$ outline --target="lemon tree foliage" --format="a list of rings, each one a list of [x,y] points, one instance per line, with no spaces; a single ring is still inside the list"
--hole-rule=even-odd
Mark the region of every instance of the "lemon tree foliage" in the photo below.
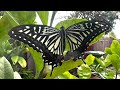
[[[49,16],[49,12],[47,11],[4,11],[4,15],[0,18],[0,42],[2,42],[0,46],[0,54],[1,58],[0,59],[0,78],[3,79],[20,79],[22,78],[19,73],[20,72],[14,71],[17,69],[14,69],[17,64],[18,63],[22,68],[26,68],[27,64],[26,60],[21,56],[20,56],[22,52],[25,48],[24,49],[25,44],[16,45],[13,41],[12,43],[9,42],[10,38],[8,35],[8,31],[14,27],[18,25],[25,24],[36,24],[36,14],[38,14],[38,15],[41,20],[43,25],[48,25]],[[64,61],[62,65],[60,66],[55,67],[52,73],[52,76],[50,76],[51,71],[50,73],[49,71],[45,78],[46,79],[53,79],[57,77],[60,79],[88,79],[91,77],[92,73],[92,71],[94,71],[101,75],[102,75],[106,78],[113,78],[113,77],[115,73],[112,71],[108,70],[108,74],[103,73],[103,69],[112,64],[115,68],[115,69],[118,73],[120,69],[119,66],[119,62],[118,64],[120,54],[119,55],[120,49],[120,45],[117,41],[113,41],[113,42],[110,48],[106,48],[105,51],[109,56],[106,57],[105,60],[100,61],[102,60],[100,59],[96,61],[99,63],[97,67],[100,67],[96,69],[94,63],[94,62],[96,58],[94,56],[90,55],[85,59],[85,63],[84,65],[82,60],[73,61],[73,60]],[[25,52],[30,52],[32,56],[35,63],[35,70],[36,70],[34,78],[38,78],[40,73],[43,71],[44,63],[42,58],[42,54],[34,50],[30,47],[28,47],[28,51]],[[65,20],[58,23],[55,27],[55,28],[60,29],[61,25],[65,27],[65,29],[73,24],[74,24],[78,22],[87,21],[86,19],[68,19],[70,20]],[[69,73],[68,71],[77,67],[78,68],[77,73],[79,77],[77,77]],[[92,44],[99,40],[104,34],[105,33],[103,33],[93,40]],[[67,42],[66,48],[66,52],[67,51],[69,47]],[[118,59],[116,59],[117,57]]]
[[[8,35],[8,31],[12,28],[18,25],[25,24],[34,24],[36,23],[35,18],[36,20],[36,13],[38,13],[40,17],[45,18],[40,20],[43,22],[45,23],[43,24],[47,24],[48,21],[43,20],[48,17],[49,14],[46,15],[45,13],[49,13],[46,11],[42,12],[44,11],[35,12],[37,11],[4,11],[4,16],[3,14],[2,18],[0,18],[0,40],[2,41],[6,39],[8,40],[10,39]],[[25,68],[27,64],[26,65],[26,61],[21,57],[17,57],[19,56],[14,57],[15,53],[14,55],[13,52],[9,53],[7,52],[10,52],[9,48],[6,47],[9,47],[4,45],[9,45],[10,47],[11,51],[15,49],[11,49],[13,47],[8,44],[10,44],[9,42],[6,44],[3,43],[1,46],[3,48],[1,48],[2,50],[0,54],[2,55],[0,56],[6,56],[9,58],[7,59],[11,59],[13,64],[19,63],[23,68]],[[36,68],[37,72],[39,69],[39,67],[44,63],[39,62],[41,63],[41,65],[36,64]],[[33,57],[38,55],[38,54],[36,55],[37,51],[36,53],[32,53],[32,55]],[[11,56],[13,55],[13,57],[11,58],[8,57],[12,57]],[[37,65],[40,65],[39,66],[38,67]],[[37,60],[39,61],[39,59]],[[9,50],[6,50],[7,49]]]
[[[11,65],[8,60],[4,57],[0,57],[0,79],[14,79],[14,72]]]

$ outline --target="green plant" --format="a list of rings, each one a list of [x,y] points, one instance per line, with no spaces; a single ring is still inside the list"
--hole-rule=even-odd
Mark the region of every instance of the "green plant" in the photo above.
[[[82,65],[78,67],[77,72],[77,73],[79,77],[77,78],[83,79],[87,79],[91,78],[91,75],[94,74],[101,79],[117,79],[117,76],[120,72],[120,44],[117,40],[113,40],[111,46],[109,48],[107,47],[104,52],[106,53],[106,55],[104,58],[103,56],[99,58],[96,57],[92,55],[91,54],[87,56],[85,60],[83,60],[83,64]],[[95,63],[96,61],[97,63],[97,64]]]
[[[21,79],[21,77],[18,72],[14,71],[16,72],[14,72],[12,67],[8,60],[3,56],[4,57],[0,57],[0,79]]]
[[[8,35],[8,31],[12,28],[18,25],[25,24],[36,24],[36,12],[44,25],[48,25],[48,20],[49,12],[47,11],[4,11],[4,15],[0,19],[0,38],[1,42],[2,40],[6,42],[6,44],[1,45],[2,49],[0,53],[1,56],[5,56],[7,58],[11,65],[13,69],[13,71],[19,71],[19,65],[23,67],[21,68],[25,68],[26,67],[26,61],[21,55],[24,51],[27,52],[25,53],[30,52],[32,56],[35,63],[35,66],[36,72],[34,77],[35,79],[41,77],[39,73],[43,73],[42,72],[44,68],[44,63],[42,59],[42,54],[36,51],[32,48],[27,45],[23,44],[25,43],[21,43],[18,41],[12,42],[12,44],[11,44],[7,41],[11,39],[10,38]],[[77,77],[70,74],[68,71],[76,67],[80,66],[79,70],[82,70],[82,72],[85,73],[87,72],[83,72],[85,70],[90,72],[90,71],[89,65],[90,67],[92,62],[93,64],[93,60],[91,63],[91,59],[89,59],[90,61],[89,63],[86,59],[86,64],[82,65],[81,64],[83,63],[82,60],[78,60],[75,62],[72,60],[70,60],[63,62],[62,66],[59,66],[54,69],[53,72],[52,76],[50,76],[50,71],[48,71],[48,73],[45,78],[48,79],[50,78],[55,79],[53,78],[58,77],[63,78],[61,77],[68,78],[72,78],[76,79]],[[61,22],[58,23],[55,27],[59,29],[63,24],[65,28],[66,28],[75,23],[79,22],[86,21],[85,19],[71,19],[69,20],[65,20]],[[31,77],[29,77],[30,72],[26,72],[29,71],[29,70],[24,69],[27,71],[23,74],[29,75],[28,76],[29,78],[33,78],[33,76]],[[99,38],[94,41],[95,42],[100,38],[104,35],[103,34],[100,36],[96,38]],[[87,78],[91,76],[91,74],[89,73],[88,77],[84,75],[85,78]],[[67,44],[66,50],[66,52],[69,48]],[[29,47],[28,48],[28,50],[25,49],[25,46]],[[79,74],[80,78],[82,78],[81,74],[80,76]],[[4,40],[5,39],[7,40]]]
[[[44,18],[40,20],[44,21],[42,22],[47,25],[48,20],[47,19],[49,13],[47,11],[43,12],[45,11],[39,12],[38,10],[37,12],[33,11],[29,12],[30,11],[4,11],[4,15],[0,18],[0,40],[2,43],[0,46],[0,56],[5,56],[9,61],[14,71],[19,71],[19,70],[21,67],[21,65],[23,69],[24,68],[26,67],[26,60],[25,62],[24,58],[21,57],[21,53],[23,53],[23,52],[25,48],[24,49],[24,44],[20,45],[17,45],[17,42],[19,41],[15,41],[15,43],[11,42],[14,44],[11,44],[7,41],[10,39],[8,35],[8,31],[15,26],[19,25],[20,24],[27,24],[34,23],[34,24],[36,23],[35,18],[36,20],[36,13],[38,13],[39,17],[40,17]],[[39,72],[39,68],[36,68],[37,72]],[[38,64],[40,67],[42,63],[39,64],[38,62]],[[35,61],[36,63],[36,58]],[[46,14],[46,18],[45,16]],[[37,67],[37,64],[36,65]]]

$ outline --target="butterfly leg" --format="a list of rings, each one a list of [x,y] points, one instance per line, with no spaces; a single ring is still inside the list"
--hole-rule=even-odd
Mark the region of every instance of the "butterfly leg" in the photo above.
[[[50,75],[51,76],[54,68],[57,67],[57,64],[52,64],[52,69]]]

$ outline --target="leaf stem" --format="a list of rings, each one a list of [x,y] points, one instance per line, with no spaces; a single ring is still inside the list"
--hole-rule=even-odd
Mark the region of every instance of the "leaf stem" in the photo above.
[[[118,74],[116,70],[115,79],[117,79],[117,74]]]
[[[103,75],[98,72],[93,68],[90,66],[89,65],[90,68],[98,74],[99,74],[99,76],[103,79],[105,79]]]

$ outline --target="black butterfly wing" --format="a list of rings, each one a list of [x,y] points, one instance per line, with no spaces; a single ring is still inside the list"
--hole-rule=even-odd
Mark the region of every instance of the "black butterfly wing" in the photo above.
[[[9,34],[10,37],[21,41],[27,44],[32,47],[36,50],[40,52],[42,52],[41,48],[40,47],[42,46],[38,46],[42,44],[43,46],[42,42],[39,41],[39,38],[41,41],[43,38],[43,37],[40,39],[40,35],[48,32],[54,32],[57,30],[53,28],[45,25],[36,25],[30,24],[32,25],[20,25],[15,27],[10,30],[8,34]]]
[[[26,43],[31,45],[30,46],[32,45],[32,47],[36,48],[36,45],[35,47],[36,43],[35,45],[32,43],[36,41],[39,45],[39,42],[42,42],[48,49],[49,50],[54,54],[62,55],[65,48],[65,43],[64,39],[65,40],[64,36],[61,31],[58,30],[52,27],[44,25],[21,25],[19,26],[18,26],[12,29],[11,35],[12,34],[14,34],[13,38],[14,37],[16,37],[23,40],[24,42],[28,42]],[[26,37],[27,37],[27,39],[23,38]],[[30,41],[28,40],[31,39]],[[20,35],[17,35],[18,34]],[[20,36],[21,35],[23,36]]]
[[[66,29],[66,38],[68,42],[70,47],[70,51],[72,52],[76,51],[74,52],[78,51],[79,54],[83,53],[85,50],[86,52],[86,50],[90,43],[95,37],[104,32],[108,32],[111,31],[111,25],[109,23],[102,21],[90,20],[92,21],[86,21],[75,24],[71,26]]]
[[[13,28],[9,31],[8,35],[12,38],[16,39],[23,42],[23,43],[27,44],[35,50],[39,52],[42,52],[43,54],[43,56],[44,62],[50,64],[48,65],[52,65],[52,70],[56,65],[57,67],[58,62],[61,65],[62,64],[61,61],[63,58],[63,57],[54,53],[58,50],[56,49],[61,49],[59,48],[63,46],[61,45],[60,40],[60,35],[58,30],[49,26],[43,25],[36,25],[31,24],[27,25],[20,25]]]

